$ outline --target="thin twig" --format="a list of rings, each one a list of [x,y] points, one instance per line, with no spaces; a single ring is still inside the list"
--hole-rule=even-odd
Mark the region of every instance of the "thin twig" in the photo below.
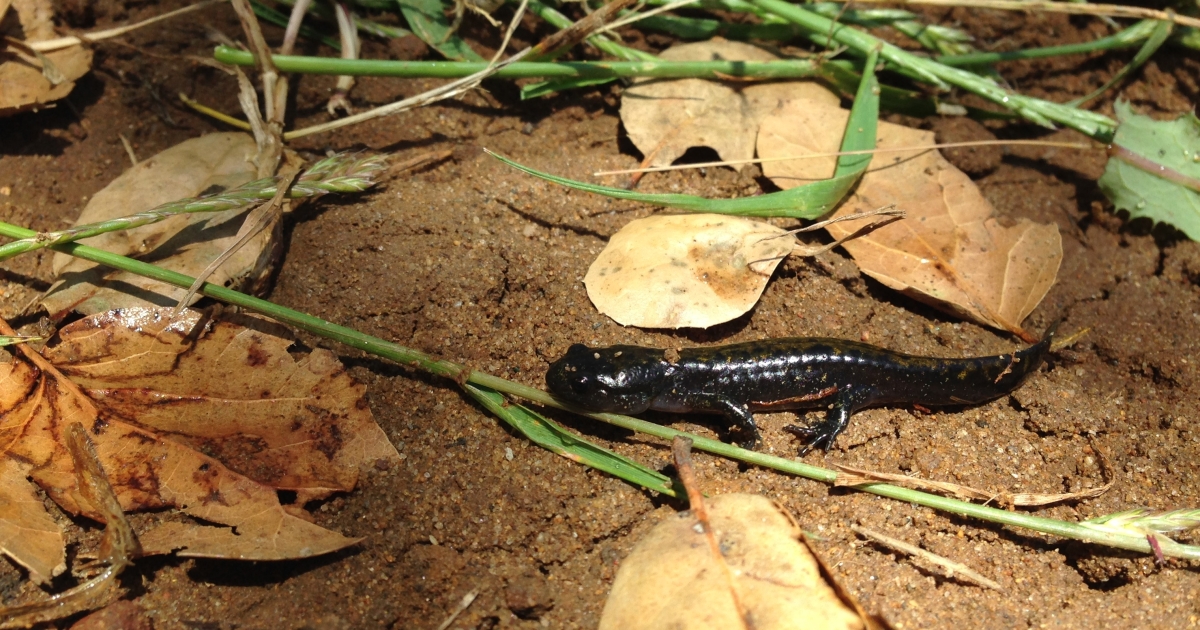
[[[983,576],[966,565],[932,553],[919,547],[860,526],[851,524],[850,528],[855,532],[864,537],[894,550],[926,560],[944,569],[948,577],[952,578],[959,575],[976,584],[999,591],[1004,590],[1000,584]]]
[[[119,138],[131,162],[131,166],[136,166],[139,162],[135,152],[129,140],[123,133],[119,133]]]
[[[481,591],[477,587],[466,594],[447,618],[438,626],[437,630],[446,630],[457,618],[464,611],[473,603]]]
[[[503,38],[502,42],[490,62],[491,65],[496,64],[506,50],[516,29],[520,24],[530,0],[521,0],[508,27]]]
[[[251,125],[245,121],[233,117],[195,101],[182,92],[179,95],[180,100],[188,107],[200,114],[208,116],[226,124],[248,132],[252,130]]]
[[[27,43],[30,48],[39,52],[47,52],[65,48],[87,42],[94,42],[119,36],[146,26],[200,9],[225,0],[205,0],[198,3],[169,12],[134,24],[122,26],[77,36],[64,37]]]

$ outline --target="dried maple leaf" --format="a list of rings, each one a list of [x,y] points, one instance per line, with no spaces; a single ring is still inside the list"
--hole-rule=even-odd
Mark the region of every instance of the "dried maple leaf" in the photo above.
[[[753,157],[755,138],[761,120],[782,101],[799,98],[810,99],[836,106],[840,97],[812,81],[792,81],[746,84],[698,79],[641,79],[634,82],[623,94],[620,116],[631,140],[646,157],[646,164],[652,166],[669,165],[690,147],[701,146],[712,147],[724,160],[745,160]],[[661,59],[673,61],[770,61],[778,57],[758,47],[743,43],[714,39],[708,41],[674,46],[660,54]]]
[[[834,218],[891,204],[907,212],[907,220],[894,222],[843,244],[863,272],[895,290],[958,316],[1013,332],[1031,341],[1034,337],[1022,329],[1021,322],[1035,308],[1053,284],[1062,258],[1061,239],[1056,226],[1023,219],[1005,222],[995,217],[995,212],[969,177],[948,163],[936,150],[877,153],[853,195],[835,213]],[[763,159],[836,151],[849,112],[795,101],[782,106],[764,121],[759,134],[758,153]],[[764,173],[783,189],[797,186],[808,180],[828,177],[833,173],[835,157],[764,163]],[[878,149],[896,149],[933,145],[933,133],[881,122],[878,129]],[[842,238],[864,227],[866,220],[837,223],[826,227],[834,237]]]
[[[168,309],[133,308],[86,318],[63,329],[44,353],[45,368],[20,359],[0,365],[1,435],[9,495],[19,495],[27,475],[66,511],[103,521],[103,516],[79,490],[63,438],[67,424],[80,421],[87,429],[124,511],[172,507],[216,527],[191,521],[164,524],[140,536],[146,554],[166,553],[182,547],[181,555],[262,560],[307,557],[341,549],[357,541],[313,524],[301,516],[299,507],[280,505],[276,490],[296,490],[299,502],[354,487],[361,466],[400,458],[364,405],[362,386],[354,383],[328,351],[317,350],[297,360],[286,351],[291,343],[276,325],[247,316],[202,325],[198,313],[185,312],[172,321]],[[4,548],[4,552],[41,575],[61,561],[61,545],[42,544],[37,550]],[[15,510],[0,507],[0,522],[14,522]]]

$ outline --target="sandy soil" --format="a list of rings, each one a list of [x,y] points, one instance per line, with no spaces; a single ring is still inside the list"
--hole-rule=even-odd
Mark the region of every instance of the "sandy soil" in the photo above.
[[[593,310],[580,280],[610,234],[651,209],[569,191],[517,174],[482,153],[485,146],[541,169],[584,180],[595,170],[636,165],[615,113],[620,89],[604,87],[522,104],[512,84],[490,83],[486,93],[300,142],[301,151],[366,149],[394,154],[397,163],[432,151],[453,149],[450,159],[394,177],[363,196],[330,200],[298,210],[287,227],[287,252],[270,298],[289,307],[538,387],[548,364],[572,343],[716,343],[792,335],[862,337],[899,351],[961,357],[1009,351],[1019,342],[899,297],[861,274],[840,250],[809,260],[787,259],[752,313],[713,330],[672,332],[624,329]],[[533,447],[443,382],[310,337],[307,344],[334,348],[367,385],[374,416],[405,457],[403,465],[371,473],[354,492],[326,502],[314,512],[318,523],[367,541],[346,552],[309,561],[254,564],[170,559],[143,560],[128,576],[129,596],[159,628],[435,628],[468,590],[481,592],[455,628],[594,628],[616,568],[643,532],[681,506]],[[987,405],[930,414],[898,406],[859,413],[832,453],[811,453],[804,460],[931,476],[996,490],[1061,493],[1104,484],[1098,453],[1112,465],[1117,486],[1098,499],[1030,511],[1072,521],[1141,505],[1161,509],[1200,506],[1200,358],[1200,247],[1170,231],[1118,220],[1096,186],[1104,154],[1018,148],[948,154],[974,177],[1001,215],[1054,223],[1061,229],[1066,254],[1057,284],[1026,324],[1034,331],[1065,315],[1064,330],[1093,329],[1076,347],[1058,353],[1022,390]],[[1171,561],[1159,568],[1151,558],[976,522],[697,454],[698,471],[710,493],[759,492],[791,509],[851,594],[902,628],[1003,627],[1186,627],[1200,620],[1200,577],[1193,563]],[[87,199],[128,166],[119,133],[144,157],[219,127],[178,107],[175,94],[182,90],[223,111],[237,111],[234,79],[196,60],[211,54],[206,25],[238,37],[231,9],[219,7],[97,48],[95,69],[57,109],[0,120],[0,184],[12,189],[0,202],[2,220],[45,231],[71,223]],[[1003,49],[1084,41],[1108,33],[1097,19],[941,9],[928,14]],[[1094,105],[1108,115],[1118,94],[1145,112],[1164,117],[1189,110],[1197,100],[1200,61],[1166,48],[1132,80]],[[1004,64],[1002,73],[1021,92],[1062,102],[1096,88],[1132,56],[1130,52]],[[1003,585],[1003,592],[984,590],[859,540],[847,526],[859,523],[968,564]],[[52,279],[47,254],[7,261],[0,269],[1,313],[21,325],[38,320],[20,312]],[[641,188],[716,196],[758,191],[753,175],[710,170],[648,177]],[[564,424],[650,466],[665,468],[670,454],[662,443],[564,414],[550,413]],[[937,130],[942,140],[1081,136],[1018,124],[908,120]],[[145,17],[163,8],[152,2],[65,3],[67,24],[86,29]],[[296,125],[321,120],[333,78],[300,79],[294,101]],[[359,108],[414,94],[437,82],[367,79],[353,93]],[[790,414],[760,415],[767,451],[792,457],[797,445],[780,427],[793,421]],[[14,565],[0,562],[0,602],[15,603],[37,594]],[[429,58],[423,44],[367,42],[366,57]],[[658,417],[706,436],[721,428],[701,417]],[[485,48],[498,39],[481,21],[469,19],[465,32]],[[71,526],[72,540],[94,540],[94,526],[80,520]],[[671,43],[654,35],[636,42],[652,50]]]

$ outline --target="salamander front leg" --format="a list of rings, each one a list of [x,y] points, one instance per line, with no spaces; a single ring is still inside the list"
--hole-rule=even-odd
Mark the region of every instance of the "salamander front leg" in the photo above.
[[[851,390],[842,390],[827,411],[823,420],[809,426],[788,425],[783,428],[801,440],[802,444],[800,455],[805,455],[815,447],[827,451],[831,449],[836,438],[847,427],[850,416],[863,405]]]
[[[747,405],[738,403],[728,398],[718,395],[701,393],[688,395],[683,402],[691,409],[697,411],[709,411],[719,413],[725,416],[731,423],[749,436],[746,440],[737,444],[743,448],[754,450],[761,444],[761,436],[752,414],[749,410]]]

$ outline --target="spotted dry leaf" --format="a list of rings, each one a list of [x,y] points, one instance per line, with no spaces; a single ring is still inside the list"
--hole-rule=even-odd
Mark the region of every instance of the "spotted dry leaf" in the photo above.
[[[733,216],[712,214],[657,215],[633,221],[614,234],[605,248],[590,267],[584,280],[589,297],[598,309],[622,325],[658,328],[708,327],[734,319],[754,306],[779,262],[794,249],[796,239],[781,229],[766,223]]]
[[[180,555],[265,560],[305,557],[331,552],[357,541],[309,522],[299,506],[310,499],[353,488],[363,466],[400,459],[365,405],[362,386],[354,383],[328,351],[317,350],[296,359],[287,352],[291,341],[277,326],[249,316],[202,325],[197,313],[186,311],[171,322],[168,309],[130,309],[88,317],[63,329],[43,354],[64,379],[19,359],[0,365],[0,382],[6,383],[0,439],[7,460],[41,487],[66,512],[104,519],[79,490],[64,440],[64,430],[73,421],[85,425],[124,511],[173,508],[202,522],[167,523],[140,535],[146,554],[166,553],[182,548]],[[286,506],[279,502],[277,490],[295,490],[299,504]],[[24,566],[53,566],[54,559],[17,558]],[[11,507],[0,509],[0,519],[10,518]]]
[[[1054,283],[1062,257],[1061,238],[1056,225],[999,217],[969,177],[947,162],[936,150],[877,153],[852,196],[835,212],[835,217],[895,204],[907,217],[842,244],[866,274],[895,290],[966,319],[1013,332],[1029,340],[1036,339],[1020,326]],[[822,108],[802,103],[788,103],[763,121],[758,147],[759,157],[768,158],[837,151],[848,114],[845,110]],[[764,163],[764,173],[784,189],[833,174],[835,157]],[[881,150],[933,145],[934,133],[880,122],[877,145]],[[870,220],[836,223],[825,228],[837,239],[863,228]]]

